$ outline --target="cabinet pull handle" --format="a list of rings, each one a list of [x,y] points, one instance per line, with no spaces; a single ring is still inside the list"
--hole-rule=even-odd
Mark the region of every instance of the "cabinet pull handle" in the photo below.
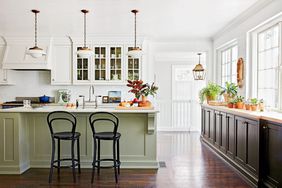
[[[263,126],[263,129],[267,129],[268,127],[267,126]]]

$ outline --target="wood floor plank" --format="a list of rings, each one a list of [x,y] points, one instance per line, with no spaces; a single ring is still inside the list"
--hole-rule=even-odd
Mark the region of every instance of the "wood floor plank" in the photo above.
[[[77,183],[72,183],[72,173],[70,169],[62,169],[60,176],[58,176],[55,169],[52,184],[48,184],[48,177],[49,169],[31,169],[21,175],[0,175],[0,188],[51,188],[79,188],[100,187],[105,188],[109,187],[148,188],[208,188],[219,188],[224,187],[229,188],[245,188],[250,187],[233,169],[205,146],[200,141],[198,133],[158,133],[158,157],[159,161],[162,161],[162,167],[157,170],[145,169],[121,169],[121,174],[119,178],[119,182],[116,186],[114,179],[114,171],[111,169],[102,169],[99,177],[96,176],[94,184],[91,186],[91,169],[82,169],[82,173],[77,177]]]

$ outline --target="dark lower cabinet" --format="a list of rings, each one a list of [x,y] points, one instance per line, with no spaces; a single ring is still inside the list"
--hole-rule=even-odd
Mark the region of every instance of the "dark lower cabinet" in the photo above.
[[[271,122],[264,122],[263,128],[262,129],[264,137],[263,146],[263,158],[261,163],[263,167],[262,173],[263,181],[264,186],[271,187],[282,187],[282,124],[279,124]]]
[[[226,153],[229,158],[234,159],[235,142],[235,130],[234,119],[234,115],[228,114],[226,114],[225,117],[225,122],[227,131],[226,140]]]
[[[214,141],[214,110],[213,110],[206,108],[203,110],[202,111],[202,119],[204,122],[203,126],[202,124],[203,131],[201,132],[203,132],[203,136],[209,140],[209,142],[213,143]]]
[[[259,155],[259,122],[257,121],[251,120],[246,118],[235,116],[235,160],[254,175],[258,177]]]
[[[214,145],[218,148],[220,148],[221,136],[221,132],[222,132],[221,128],[222,120],[222,114],[218,111],[214,111],[214,115],[215,119],[214,124]]]

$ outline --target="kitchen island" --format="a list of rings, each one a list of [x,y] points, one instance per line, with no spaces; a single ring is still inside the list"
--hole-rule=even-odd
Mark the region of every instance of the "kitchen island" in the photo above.
[[[49,168],[51,156],[51,138],[49,129],[46,118],[49,112],[60,110],[66,111],[74,113],[77,118],[77,131],[81,133],[80,144],[80,150],[81,164],[83,168],[91,168],[93,157],[93,141],[91,129],[88,120],[89,115],[94,112],[101,111],[111,112],[117,115],[120,121],[118,130],[121,134],[120,146],[121,168],[147,168],[158,169],[158,164],[156,152],[156,128],[157,110],[118,110],[114,108],[102,108],[104,109],[87,108],[83,109],[67,108],[63,106],[45,106],[38,108],[26,108],[22,107],[7,109],[0,109],[0,174],[20,174],[30,168]],[[112,154],[112,146],[110,142],[102,143],[101,144],[101,158],[109,158]],[[70,143],[61,142],[61,157],[70,156]]]

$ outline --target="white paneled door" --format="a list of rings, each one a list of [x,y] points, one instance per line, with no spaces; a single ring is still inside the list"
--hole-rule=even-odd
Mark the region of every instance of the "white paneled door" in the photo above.
[[[160,110],[158,129],[160,131],[200,131],[200,125],[201,113],[198,94],[200,89],[205,85],[205,81],[195,81],[193,78],[193,73],[192,71],[195,65],[194,63],[185,64],[177,63],[163,63],[159,66],[163,66],[162,67],[161,71],[157,72],[157,77],[163,79],[158,79],[158,83],[160,87],[157,103]]]

